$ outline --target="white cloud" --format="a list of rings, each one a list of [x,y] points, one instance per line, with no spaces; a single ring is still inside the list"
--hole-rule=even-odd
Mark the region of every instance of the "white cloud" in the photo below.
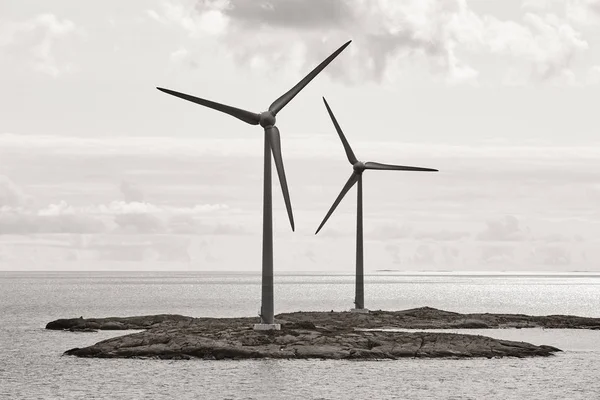
[[[208,213],[212,212],[228,210],[229,206],[222,204],[201,204],[190,207],[159,206],[144,202],[135,202],[113,201],[106,205],[89,206],[80,208],[81,212],[93,214],[107,214],[112,215],[135,214],[150,214],[148,213],[173,215],[184,214],[195,215]]]
[[[228,3],[224,1],[212,1],[210,8],[201,13],[196,13],[196,8],[188,4],[184,4],[176,2],[162,1],[160,12],[150,9],[145,12],[150,18],[163,24],[167,24],[171,23],[183,29],[192,37],[197,39],[207,35],[219,35],[223,33],[227,30],[229,19],[224,13],[224,9]]]
[[[532,73],[535,78],[545,79],[559,77],[569,70],[570,64],[576,53],[588,49],[588,44],[575,29],[565,21],[552,14],[542,16],[528,12],[523,19],[525,24],[519,24],[515,22],[490,19],[485,33],[487,37],[485,43],[491,53],[498,53],[529,61],[533,69]]]
[[[190,53],[189,52],[185,47],[182,47],[177,50],[171,53],[170,58],[170,60],[174,63],[180,63],[188,57]]]
[[[115,201],[105,204],[74,207],[62,201],[55,204],[51,204],[39,209],[23,207],[13,207],[5,206],[0,208],[0,234],[71,233],[92,233],[129,234],[134,233],[157,234],[189,234],[193,235],[222,234],[247,234],[247,230],[243,227],[222,222],[214,217],[219,212],[229,213],[229,208],[224,205],[197,205],[193,207],[176,207],[162,206],[146,203]]]
[[[583,26],[590,26],[600,22],[600,0],[567,0],[565,5],[567,17],[572,21]]]
[[[68,61],[60,61],[56,54],[58,46],[63,40],[76,34],[81,34],[82,30],[75,25],[71,20],[59,18],[53,14],[47,14],[39,15],[23,22],[5,22],[0,29],[0,50],[8,54],[27,60],[33,69],[56,78],[62,73],[74,71],[75,65]]]
[[[490,15],[479,14],[470,8],[466,0],[414,0],[393,2],[385,0],[322,0],[318,8],[307,2],[295,0],[282,0],[265,3],[240,0],[217,1],[201,0],[193,7],[175,3],[164,2],[160,11],[150,10],[147,15],[158,21],[179,26],[192,37],[212,37],[230,49],[240,64],[255,68],[285,61],[290,66],[304,70],[310,68],[346,40],[353,39],[352,47],[346,51],[343,69],[333,65],[326,70],[333,77],[350,81],[393,79],[409,68],[420,68],[422,61],[431,73],[443,76],[449,84],[471,83],[482,77],[477,65],[470,61],[469,54],[489,54],[518,60],[518,75],[525,79],[546,80],[555,78],[564,83],[565,74],[572,74],[571,64],[577,54],[587,49],[588,45],[568,19],[531,6],[521,21],[505,21]],[[304,57],[299,63],[298,56]]]
[[[526,0],[522,3],[524,9],[536,12],[553,13],[563,16],[570,23],[574,25],[585,29],[592,28],[600,22],[600,0]]]
[[[74,206],[65,201],[49,204],[43,207],[34,207],[30,197],[7,177],[0,176],[0,235],[14,234],[95,233],[181,233],[182,221],[187,227],[184,233],[195,234],[246,234],[245,229],[218,221],[207,221],[207,217],[238,212],[223,204],[198,204],[191,207],[180,207],[156,205],[146,202],[128,201],[113,201],[105,204]],[[132,197],[131,187],[126,185],[122,187],[128,196]],[[139,197],[140,193],[134,192],[132,194]]]
[[[0,235],[13,234],[20,234],[25,235],[36,234],[79,233],[83,234],[90,233],[102,233],[106,231],[106,226],[104,222],[92,216],[71,214],[49,215],[39,214],[28,212],[18,209],[8,209],[6,207],[0,210]]]

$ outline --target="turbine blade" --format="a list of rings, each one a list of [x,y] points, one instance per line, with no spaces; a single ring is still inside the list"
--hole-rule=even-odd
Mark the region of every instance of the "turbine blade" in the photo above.
[[[291,89],[272,103],[269,108],[270,113],[275,116],[289,102],[315,77],[335,58],[352,42],[348,41],[317,66],[304,78]]]
[[[163,88],[157,87],[157,89],[163,92],[201,105],[233,116],[251,125],[258,125],[260,121],[260,115],[249,111],[229,106],[193,96]]]
[[[353,172],[349,179],[336,199],[328,212],[315,233],[315,236],[319,232],[329,218],[337,207],[345,195],[353,186],[359,179],[359,175]]]
[[[293,232],[295,228],[291,204],[286,177],[285,174],[281,151],[280,134],[278,128],[274,126],[265,128],[265,133],[268,138],[275,163],[286,207],[292,230]]]
[[[358,161],[352,150],[339,125],[336,119],[325,98],[323,97],[324,102],[330,117],[343,144],[349,162],[353,165],[358,162]]]
[[[375,162],[365,162],[365,169],[378,170],[394,170],[411,171],[434,172],[438,172],[438,170],[436,169],[418,167],[404,166],[384,164]]]

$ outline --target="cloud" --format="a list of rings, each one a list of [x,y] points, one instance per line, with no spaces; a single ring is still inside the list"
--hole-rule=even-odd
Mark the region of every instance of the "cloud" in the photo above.
[[[79,207],[72,206],[63,201],[40,209],[4,206],[0,208],[0,235],[15,234],[60,234],[67,233],[148,234],[227,235],[246,235],[250,232],[243,226],[224,222],[204,217],[228,210],[227,207],[211,205],[197,205],[193,207],[178,207],[159,206],[147,203],[127,203],[119,201],[114,201],[105,205],[95,205]]]
[[[563,76],[571,73],[570,68],[571,63],[577,52],[588,49],[588,43],[581,38],[581,34],[565,21],[552,14],[548,14],[543,16],[532,13],[526,13],[523,19],[525,24],[518,24],[514,22],[504,22],[496,20],[490,20],[489,24],[487,44],[489,51],[493,54],[502,54],[529,61],[532,67],[532,76],[542,80]]]
[[[122,233],[147,233],[151,234],[164,232],[165,229],[164,224],[159,218],[154,215],[146,213],[127,213],[125,214],[119,214],[115,216],[114,221],[118,226],[115,232]]]
[[[261,25],[285,28],[290,26],[307,29],[319,27],[332,22],[340,26],[346,26],[358,22],[349,2],[337,0],[320,0],[318,7],[310,5],[303,0],[290,0],[275,2],[260,2],[256,3],[239,1],[230,2],[230,8],[224,8],[229,16],[253,26]],[[205,9],[206,2],[199,2],[200,10]]]
[[[403,264],[402,258],[401,249],[399,245],[395,243],[389,243],[385,245],[384,250],[391,256],[393,265],[394,264]]]
[[[160,238],[154,238],[152,245],[152,247],[157,254],[157,261],[165,262],[170,261],[185,262],[190,263],[191,258],[188,250],[191,244],[190,238],[175,238],[167,236],[164,236]]]
[[[536,247],[534,251],[534,259],[537,263],[545,265],[554,266],[562,266],[571,264],[571,256],[570,251],[566,248],[557,244],[541,246]]]
[[[191,239],[187,237],[163,235],[139,235],[133,236],[127,235],[125,236],[115,235],[94,236],[82,249],[85,253],[80,252],[79,256],[82,257],[86,254],[96,260],[133,262],[146,261],[150,262],[154,261],[161,262],[178,262],[189,263],[191,259],[189,252],[189,248],[191,244]]]
[[[531,10],[537,12],[552,13],[564,15],[567,20],[575,25],[586,28],[591,27],[600,21],[600,0],[524,0],[522,7],[527,10]]]
[[[176,67],[181,66],[192,68],[194,69],[199,67],[199,63],[192,58],[192,54],[186,47],[181,47],[171,53],[169,57],[172,66]]]
[[[83,33],[71,20],[59,18],[53,14],[47,14],[39,15],[23,22],[5,22],[0,30],[0,50],[15,57],[27,59],[33,69],[56,78],[63,73],[74,71],[74,65],[69,62],[60,62],[56,55],[58,46],[61,41],[76,34]]]
[[[203,235],[210,234],[224,235],[233,234],[247,234],[248,232],[242,227],[221,222],[217,219],[208,222],[208,216],[212,217],[232,212],[226,204],[198,204],[191,207],[179,207],[156,205],[151,203],[138,201],[114,201],[104,204],[73,206],[65,201],[49,204],[43,207],[34,207],[30,197],[7,177],[0,175],[0,235],[15,234],[53,234],[76,233],[83,234],[94,233],[129,234],[134,233],[157,234],[178,234],[182,233]],[[143,198],[143,194],[131,184],[123,183],[120,188],[127,200]]]
[[[435,241],[457,241],[471,236],[470,233],[458,231],[450,231],[445,229],[440,231],[434,232],[416,232],[414,235],[415,239],[424,240],[422,239],[427,239]]]
[[[565,5],[567,17],[574,22],[585,26],[589,26],[600,22],[600,0],[568,0]]]
[[[387,223],[379,226],[375,228],[370,232],[368,234],[368,239],[381,240],[403,239],[411,237],[413,230],[411,227],[405,225],[399,226],[395,224]]]
[[[190,36],[197,39],[207,35],[218,35],[225,32],[228,26],[228,21],[223,12],[224,8],[228,5],[226,1],[211,1],[210,8],[198,14],[195,7],[176,2],[162,1],[160,12],[150,9],[146,11],[146,15],[152,19],[162,24],[174,24],[187,31]]]
[[[469,61],[469,54],[487,54],[516,59],[521,70],[519,75],[536,80],[562,79],[572,73],[571,63],[576,54],[587,49],[588,44],[566,18],[547,13],[527,12],[520,21],[505,21],[490,15],[482,15],[470,8],[466,0],[412,0],[395,2],[384,0],[321,0],[317,8],[310,2],[295,0],[262,1],[230,0],[202,0],[196,2],[194,7],[185,7],[179,3],[163,2],[160,11],[148,10],[149,17],[164,24],[179,26],[193,38],[212,39],[228,47],[239,63],[252,68],[263,68],[274,62],[279,66],[285,64],[294,69],[308,70],[346,40],[353,39],[353,45],[345,52],[343,68],[334,62],[326,71],[330,76],[350,82],[362,82],[366,79],[378,81],[397,78],[410,68],[423,69],[451,84],[477,81],[481,75],[476,65]]]
[[[42,215],[14,210],[8,210],[4,209],[0,211],[0,235],[13,234],[21,234],[25,235],[34,234],[43,234],[54,233],[58,234],[69,233],[79,233],[83,234],[92,233],[102,233],[106,231],[106,225],[100,220],[91,216],[62,214],[63,215]]]
[[[499,220],[491,220],[487,222],[487,226],[485,230],[477,235],[477,240],[488,241],[520,241],[525,240],[529,237],[528,233],[519,226],[519,221],[516,217],[509,215]]]
[[[106,224],[101,220],[89,215],[76,215],[66,203],[53,204],[37,210],[32,207],[32,198],[6,176],[0,176],[0,235],[15,234],[68,233],[101,233],[106,231]]]
[[[154,252],[149,242],[133,243],[119,244],[121,243],[96,243],[92,242],[90,245],[90,250],[95,254],[97,259],[105,261],[139,262],[142,261],[151,261],[155,256]]]
[[[482,247],[480,253],[480,259],[482,263],[496,265],[500,267],[506,267],[511,266],[515,264],[515,249],[507,245],[487,245]]]
[[[122,181],[119,187],[120,190],[123,195],[125,202],[129,203],[134,202],[144,202],[144,195],[142,191],[134,184],[126,181]]]
[[[471,233],[444,229],[437,231],[421,231],[417,230],[411,226],[405,225],[399,225],[391,223],[386,223],[376,227],[365,235],[370,239],[377,240],[388,240],[401,239],[406,240],[410,239],[419,242],[425,241],[446,242],[458,241],[462,239],[466,239],[471,237]]]
[[[443,248],[442,246],[442,251],[443,265],[446,266],[451,267],[455,265],[460,259],[461,253],[459,249],[454,247],[452,247],[444,246]]]
[[[433,265],[436,263],[436,259],[435,252],[431,246],[424,244],[418,246],[412,259],[412,263],[416,265]]]
[[[455,247],[441,246],[436,243],[422,243],[418,242],[403,242],[402,245],[395,243],[388,243],[382,248],[391,258],[392,264],[400,265],[408,267],[431,267],[436,266],[446,268],[456,265],[460,259],[461,251]],[[460,264],[460,268],[466,267],[466,265]]]
[[[18,207],[26,205],[31,199],[28,195],[24,193],[20,187],[19,187],[7,177],[3,175],[0,175],[0,209],[3,207]]]
[[[181,214],[171,216],[166,223],[166,230],[172,234],[182,234],[213,235],[249,235],[251,232],[241,225],[224,222],[218,222],[208,223],[201,219],[195,218],[193,214]]]
[[[222,204],[200,204],[188,207],[161,206],[146,202],[135,202],[113,201],[107,204],[93,205],[78,207],[71,207],[65,201],[58,204],[50,205],[40,212],[47,213],[74,213],[72,212],[82,213],[108,215],[137,214],[161,214],[170,215],[187,214],[196,215],[220,211],[229,210],[229,206]]]

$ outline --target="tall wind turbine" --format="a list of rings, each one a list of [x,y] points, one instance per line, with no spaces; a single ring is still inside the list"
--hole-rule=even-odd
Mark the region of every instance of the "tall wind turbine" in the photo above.
[[[350,311],[355,312],[369,312],[364,307],[364,279],[363,256],[363,217],[362,194],[362,175],[365,170],[383,170],[406,171],[415,171],[438,172],[435,169],[383,164],[375,162],[364,162],[358,161],[351,148],[325,98],[323,98],[326,107],[330,117],[344,147],[348,160],[353,167],[353,171],[350,177],[323,220],[315,233],[318,233],[332,214],[347,192],[358,182],[357,201],[357,224],[356,247],[356,270],[355,293],[355,308]]]
[[[255,324],[254,329],[263,330],[280,329],[279,324],[274,324],[273,273],[273,241],[272,218],[272,201],[271,152],[275,163],[292,231],[294,230],[294,222],[291,204],[281,152],[280,133],[276,125],[276,115],[315,77],[352,42],[348,41],[322,62],[291,89],[273,102],[265,112],[256,113],[237,108],[163,88],[157,87],[160,91],[230,115],[252,125],[261,125],[264,129],[264,181],[263,204],[263,233],[262,256],[262,275],[261,324]]]

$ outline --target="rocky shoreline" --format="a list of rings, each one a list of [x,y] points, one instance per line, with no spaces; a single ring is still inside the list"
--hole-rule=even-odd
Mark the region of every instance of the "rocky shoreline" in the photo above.
[[[519,314],[462,314],[424,307],[402,311],[373,311],[367,314],[344,312],[304,312],[284,313],[276,316],[276,322],[281,324],[281,331],[256,331],[251,328],[258,318],[195,318],[170,314],[130,317],[58,319],[47,324],[46,329],[79,331],[144,329],[144,331],[102,341],[89,347],[69,349],[65,354],[83,357],[111,358],[210,359],[282,358],[288,359],[307,358],[338,359],[394,359],[406,357],[428,358],[515,357],[549,356],[561,350],[554,347],[502,340],[476,335],[424,332],[399,332],[381,331],[376,329],[459,329],[482,328],[542,328],[600,329],[600,318],[589,318],[559,315],[545,316],[531,316]]]

